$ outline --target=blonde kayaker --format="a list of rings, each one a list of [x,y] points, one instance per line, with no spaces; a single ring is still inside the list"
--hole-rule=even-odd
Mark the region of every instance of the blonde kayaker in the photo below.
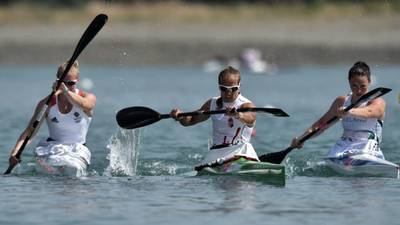
[[[169,114],[183,126],[191,126],[207,120],[211,117],[213,130],[211,147],[209,152],[202,163],[208,163],[220,159],[228,160],[237,156],[242,156],[253,160],[258,161],[257,155],[250,143],[251,135],[255,125],[256,119],[256,113],[252,112],[237,112],[236,109],[243,108],[255,107],[255,105],[241,94],[240,85],[240,71],[230,66],[219,73],[218,80],[218,87],[220,91],[220,96],[211,98],[204,103],[198,111],[205,111],[226,109],[226,114],[208,115],[203,114],[194,116],[178,117],[178,114],[182,112],[179,108],[174,108]]]
[[[371,83],[371,75],[369,66],[364,62],[356,62],[349,71],[348,75],[348,79],[351,91],[348,95],[337,97],[327,112],[308,129],[306,130],[305,135],[314,129],[323,125],[331,118],[337,115],[341,120],[344,131],[341,137],[337,142],[330,150],[327,157],[331,158],[340,157],[347,154],[355,154],[366,153],[383,159],[384,157],[379,147],[379,145],[382,140],[382,128],[385,112],[385,101],[380,97],[365,103],[358,107],[352,109],[347,112],[344,111],[344,108],[355,102],[363,95],[367,93]],[[304,145],[298,142],[298,138],[294,138],[292,141],[292,147],[300,148]]]
[[[51,100],[44,117],[48,125],[49,135],[47,139],[40,142],[34,151],[35,157],[40,170],[52,174],[64,174],[78,176],[85,175],[87,166],[90,164],[91,154],[89,150],[86,146],[86,135],[92,118],[92,114],[96,104],[96,95],[76,89],[76,86],[79,81],[79,68],[77,60],[73,65],[61,84],[59,89],[55,90],[55,94]],[[10,165],[16,164],[20,161],[16,157],[17,151],[21,146],[38,114],[45,104],[47,97],[46,97],[38,103],[30,122],[27,127],[20,136],[15,146],[12,150],[9,159]],[[57,73],[57,78],[61,77],[66,67],[67,62],[59,66]],[[38,126],[35,133],[31,136],[30,143],[43,121],[42,120]],[[53,83],[53,89],[55,89],[57,81]]]

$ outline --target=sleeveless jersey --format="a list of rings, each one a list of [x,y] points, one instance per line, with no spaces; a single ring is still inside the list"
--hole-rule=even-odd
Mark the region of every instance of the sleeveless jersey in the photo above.
[[[382,121],[375,118],[363,118],[350,115],[347,115],[342,118],[342,123],[344,131],[343,137],[352,138],[377,139],[375,140],[381,141],[382,133]],[[351,104],[351,100],[352,94],[349,94],[346,98],[343,107],[347,107]],[[365,107],[368,103],[363,103],[358,107]]]
[[[249,127],[244,123],[237,119],[232,117],[230,117],[224,114],[217,114],[215,115],[211,115],[213,130],[213,145],[234,144],[242,143],[246,143],[250,142],[253,127]],[[237,108],[240,108],[242,104],[251,102],[249,100],[241,95],[239,95],[234,102],[229,103],[223,102],[222,108],[218,108],[217,103],[217,99],[220,97],[212,97],[210,105],[210,110],[217,110],[224,109],[228,106]]]
[[[92,117],[90,117],[79,107],[73,105],[71,110],[66,114],[60,113],[58,105],[58,98],[55,96],[50,106],[46,119],[49,132],[49,137],[53,140],[62,143],[77,143],[84,144],[86,141],[86,136]],[[76,93],[82,96],[84,94],[76,88]]]

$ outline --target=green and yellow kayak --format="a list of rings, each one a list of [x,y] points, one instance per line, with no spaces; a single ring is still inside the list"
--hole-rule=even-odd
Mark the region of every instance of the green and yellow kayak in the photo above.
[[[215,162],[198,166],[194,168],[199,173],[196,175],[237,175],[254,178],[258,180],[271,181],[274,183],[285,184],[285,166],[280,164],[274,164],[265,162],[261,162],[250,160],[245,157],[235,157],[235,158],[221,162]]]

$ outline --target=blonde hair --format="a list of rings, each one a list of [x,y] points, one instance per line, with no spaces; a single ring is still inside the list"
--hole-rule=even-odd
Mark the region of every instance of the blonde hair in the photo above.
[[[218,76],[218,83],[221,84],[222,84],[223,80],[224,79],[230,76],[233,76],[237,78],[237,81],[239,85],[240,83],[241,78],[240,75],[240,71],[231,66],[228,66],[228,67],[221,71]],[[219,97],[216,102],[218,108],[221,109],[222,109],[223,106],[222,97]]]
[[[240,71],[231,66],[228,66],[228,67],[221,71],[218,76],[218,83],[221,84],[224,78],[229,76],[233,76],[237,77],[238,83],[240,83]]]
[[[66,68],[68,63],[70,62],[68,61],[67,61],[63,63],[58,67],[57,76],[57,78],[60,78],[64,72]],[[74,72],[79,76],[79,62],[76,60],[71,67],[71,70],[70,68],[69,73]]]

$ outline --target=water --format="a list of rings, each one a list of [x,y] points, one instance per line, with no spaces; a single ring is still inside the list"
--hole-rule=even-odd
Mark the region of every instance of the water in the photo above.
[[[399,224],[397,210],[400,206],[399,181],[395,179],[381,178],[350,178],[335,176],[320,163],[321,159],[340,134],[340,126],[335,126],[317,138],[308,142],[302,150],[290,153],[287,161],[287,180],[285,186],[278,186],[255,180],[242,179],[235,177],[194,177],[193,168],[205,154],[211,128],[210,121],[191,127],[182,127],[169,118],[136,131],[121,131],[115,121],[115,113],[124,107],[143,105],[162,113],[167,113],[175,106],[187,112],[199,108],[209,97],[218,95],[216,75],[204,73],[200,68],[119,68],[86,66],[82,65],[81,76],[94,82],[92,91],[97,95],[97,108],[87,139],[87,144],[92,152],[92,164],[89,170],[90,176],[78,179],[37,175],[22,171],[32,160],[32,149],[39,139],[47,137],[47,128],[44,124],[33,142],[23,153],[23,163],[19,174],[0,178],[1,193],[0,198],[0,224],[203,224],[207,223],[224,224],[359,224]],[[266,76],[244,73],[242,77],[242,94],[251,99],[259,106],[273,106],[281,108],[292,117],[285,118],[257,114],[257,136],[251,141],[259,154],[281,150],[288,146],[292,137],[299,135],[316,119],[326,111],[336,96],[347,93],[349,89],[346,76],[349,65],[338,65],[329,67],[311,66],[297,68],[281,69],[276,76]],[[31,66],[21,67],[1,66],[0,71],[0,81],[2,85],[0,116],[1,127],[0,144],[0,171],[6,170],[9,151],[26,125],[37,102],[42,97],[49,94],[55,70],[54,66]],[[400,159],[398,153],[399,121],[398,88],[400,67],[388,66],[372,66],[375,76],[374,87],[382,86],[394,89],[386,97],[387,109],[382,148],[388,160],[399,163]]]

